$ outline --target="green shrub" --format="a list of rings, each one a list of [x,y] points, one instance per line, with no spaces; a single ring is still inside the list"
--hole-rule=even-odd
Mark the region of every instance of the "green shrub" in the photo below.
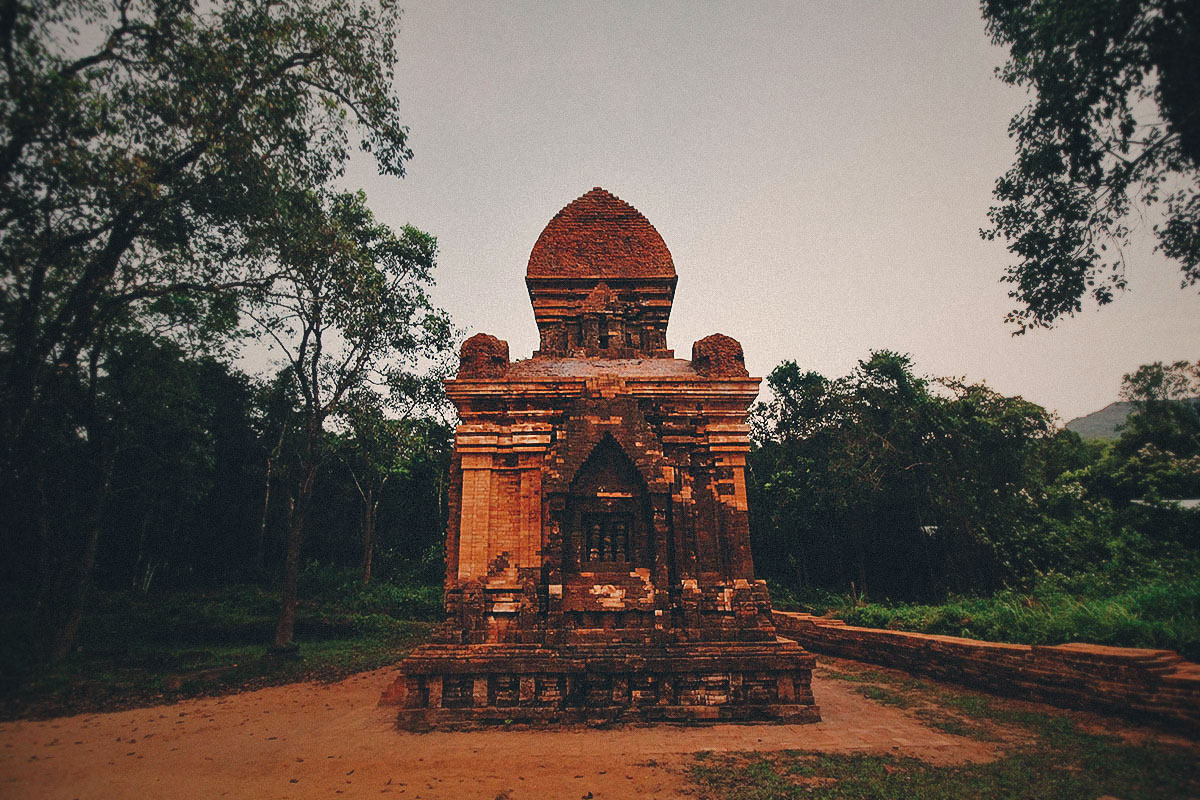
[[[364,615],[382,614],[405,619],[432,620],[440,616],[442,608],[442,586],[413,583],[399,583],[377,580],[363,587],[357,570],[330,566],[314,561],[306,565],[300,576],[299,587],[301,602],[321,615],[335,615],[341,613]]]
[[[354,610],[364,613],[385,614],[400,618],[428,620],[437,618],[442,612],[442,586],[400,585],[386,583],[375,583],[358,589],[352,596],[351,605]]]
[[[1166,578],[1148,581],[1116,594],[1070,594],[1053,582],[1030,593],[1003,591],[987,598],[953,598],[940,605],[866,603],[858,606],[847,603],[835,611],[850,624],[1027,644],[1055,644],[1078,641],[1117,646],[1173,649],[1191,660],[1200,660],[1200,575],[1184,578]]]

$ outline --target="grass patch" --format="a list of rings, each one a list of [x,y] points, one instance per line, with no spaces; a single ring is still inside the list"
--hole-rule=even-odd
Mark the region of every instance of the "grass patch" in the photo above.
[[[821,754],[797,752],[765,754],[722,754],[691,765],[688,776],[707,793],[700,795],[728,800],[773,800],[785,798],[876,798],[880,800],[988,798],[1044,798],[1089,800],[1108,795],[1130,800],[1161,800],[1193,797],[1200,788],[1200,770],[1192,753],[1160,747],[1123,745],[1107,737],[1074,732],[1066,741],[1027,748],[991,763],[938,768],[916,759],[887,756]]]
[[[943,696],[941,689],[927,682],[904,675],[890,674],[868,669],[853,669],[849,671],[842,671],[825,668],[820,673],[825,677],[854,684],[857,691],[870,699],[895,707],[907,709],[923,703],[931,702],[933,695]]]
[[[917,709],[914,714],[926,724],[935,729],[948,734],[988,742],[998,741],[999,737],[994,734],[990,728],[965,720],[961,717],[954,714],[947,713],[940,709],[927,707]]]
[[[805,609],[817,613],[831,612],[853,625],[1025,644],[1054,644],[1077,641],[1116,646],[1172,649],[1191,660],[1200,660],[1200,576],[1151,579],[1117,592],[1080,593],[1080,580],[1070,584],[1071,591],[1050,580],[1038,590],[1028,593],[1005,591],[983,598],[956,597],[940,604],[894,603],[855,603],[852,598],[821,595]]]
[[[931,727],[944,733],[965,738],[976,738],[977,729],[971,727],[959,719],[948,715],[922,714],[919,716]]]
[[[848,671],[824,669],[822,674],[826,677],[851,683],[856,691],[868,698],[887,705],[912,711],[915,716],[931,727],[949,734],[990,742],[1002,740],[991,723],[1002,725],[1035,725],[1048,724],[1038,715],[1014,710],[994,703],[992,698],[965,690],[936,685],[901,673],[886,673],[875,670],[850,667]]]
[[[186,592],[160,598],[132,598],[123,594],[98,595],[82,626],[77,649],[61,663],[47,668],[31,660],[31,632],[21,629],[22,619],[0,619],[11,644],[0,653],[0,719],[35,718],[136,707],[306,680],[330,681],[393,663],[431,634],[431,621],[396,617],[400,613],[423,613],[429,588],[378,585],[357,593],[349,589],[306,594],[297,612],[296,638],[299,648],[295,655],[275,655],[268,652],[278,610],[278,595],[256,586],[235,586],[207,592]]]
[[[951,694],[943,698],[944,704],[969,717],[977,719],[995,718],[996,712],[990,700],[981,696],[970,694]]]
[[[823,673],[828,677],[849,682],[869,682],[874,683],[879,682],[883,682],[887,679],[883,674],[878,672],[867,670],[852,672],[842,672],[826,669]]]
[[[907,695],[878,686],[869,684],[859,687],[859,691],[868,698],[887,705],[900,708],[911,708],[915,702]]]
[[[1069,716],[1023,710],[990,696],[938,686],[897,674],[851,668],[822,674],[849,683],[871,699],[905,708],[932,727],[950,734],[988,741],[1008,741],[1007,752],[994,762],[941,768],[913,758],[895,756],[843,755],[807,752],[699,754],[687,771],[700,797],[724,800],[780,800],[790,798],[877,798],[881,800],[961,798],[1044,798],[1090,800],[1104,796],[1151,800],[1200,796],[1200,763],[1195,750],[1150,742],[1133,744],[1112,736],[1080,730]],[[1006,736],[996,736],[1002,725]]]

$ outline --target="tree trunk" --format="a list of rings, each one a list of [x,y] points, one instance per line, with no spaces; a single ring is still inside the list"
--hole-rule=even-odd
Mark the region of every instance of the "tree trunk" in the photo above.
[[[258,537],[257,564],[260,571],[265,572],[266,568],[266,535],[270,503],[272,473],[274,465],[281,453],[288,425],[284,424],[281,428],[280,435],[276,445],[269,455],[266,461],[266,471],[264,489],[264,496]]]
[[[110,493],[116,455],[116,445],[112,428],[100,414],[97,402],[97,393],[101,345],[96,345],[89,354],[89,375],[86,431],[96,478],[96,486],[92,493],[91,506],[83,522],[86,532],[82,550],[66,568],[65,575],[67,582],[60,593],[64,601],[56,606],[60,612],[51,635],[49,657],[52,663],[60,662],[72,651],[80,626],[98,550],[99,538]],[[64,536],[59,542],[68,540]]]
[[[372,568],[374,532],[377,513],[378,502],[375,498],[375,491],[373,487],[367,489],[364,499],[364,519],[363,548],[361,572],[361,584],[365,586],[370,583]]]
[[[804,545],[805,536],[796,537],[798,545],[797,549],[799,556],[799,576],[801,580],[801,585],[807,590],[810,586],[807,549]]]
[[[855,554],[855,559],[859,581],[856,593],[858,597],[866,597],[868,590],[863,525],[861,519],[856,518],[852,524],[854,529],[853,535]]]
[[[62,622],[54,633],[49,656],[52,662],[59,662],[72,651],[81,623],[93,569],[95,565],[99,539],[111,486],[114,459],[110,448],[104,447],[99,468],[99,478],[91,511],[87,520],[87,538],[78,561],[69,568],[69,582],[64,589],[66,595],[65,602],[61,607],[63,611]]]
[[[151,515],[148,511],[143,517],[140,529],[138,547],[130,590],[145,593],[145,572],[151,567],[145,556],[145,544],[147,536],[147,531]]]
[[[268,457],[266,464],[266,474],[264,490],[264,496],[258,536],[256,563],[260,572],[265,572],[266,564],[266,536],[271,488],[271,478],[273,459]]]
[[[289,650],[293,648],[298,577],[303,533],[312,497],[313,488],[318,467],[315,459],[309,458],[303,466],[303,477],[296,500],[295,508],[291,517],[287,535],[283,585],[281,595],[281,607],[273,642],[273,648],[277,650]]]
[[[444,470],[439,470],[437,482],[437,500],[439,527],[444,530],[448,521],[448,516],[446,507],[448,501],[446,487],[446,483],[448,479],[448,471]]]
[[[38,558],[37,593],[35,597],[34,607],[39,615],[53,603],[55,586],[59,573],[55,558],[57,549],[52,544],[51,505],[46,493],[44,470],[37,480],[35,493]]]

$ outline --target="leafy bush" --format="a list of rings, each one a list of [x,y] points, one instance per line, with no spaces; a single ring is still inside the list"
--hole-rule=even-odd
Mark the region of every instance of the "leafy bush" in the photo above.
[[[311,561],[301,572],[299,586],[302,603],[327,609],[329,613],[346,612],[357,615],[385,615],[402,619],[432,620],[439,617],[442,609],[442,589],[441,585],[407,584],[376,581],[363,587],[356,570]]]
[[[1172,649],[1192,660],[1200,660],[1200,575],[1191,577],[1150,581],[1110,596],[1068,594],[1051,583],[1030,594],[1005,591],[983,598],[953,598],[941,605],[868,603],[857,605],[847,602],[834,610],[850,624],[1025,644],[1055,644],[1078,641],[1117,646]]]
[[[440,616],[442,609],[442,586],[420,586],[377,583],[360,589],[354,596],[352,602],[355,609],[362,612],[384,614],[403,619],[431,620]]]

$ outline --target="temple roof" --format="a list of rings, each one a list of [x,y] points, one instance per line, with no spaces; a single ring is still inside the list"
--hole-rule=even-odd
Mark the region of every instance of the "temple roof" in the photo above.
[[[676,274],[669,250],[654,226],[635,208],[600,187],[596,187],[560,210],[546,226],[532,249],[527,272],[528,278],[584,278],[603,279],[640,278],[673,278]]]

